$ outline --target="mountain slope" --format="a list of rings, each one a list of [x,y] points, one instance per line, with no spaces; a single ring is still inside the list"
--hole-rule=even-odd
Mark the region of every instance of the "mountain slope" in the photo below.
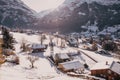
[[[60,7],[55,10],[51,12],[50,12],[43,17],[39,19],[39,22],[40,28],[49,29],[53,30],[51,31],[56,31],[56,30],[64,32],[69,32],[78,31],[78,32],[82,30],[81,27],[83,25],[87,26],[91,25],[95,25],[99,27],[99,30],[102,30],[103,28],[112,26],[120,24],[120,1],[118,0],[66,0]]]
[[[34,11],[33,11],[28,7],[20,0],[0,0],[0,24],[10,27],[20,27],[18,28],[22,27],[20,28],[26,27],[26,29],[28,25],[29,27],[33,21],[34,18],[33,13],[34,15]]]

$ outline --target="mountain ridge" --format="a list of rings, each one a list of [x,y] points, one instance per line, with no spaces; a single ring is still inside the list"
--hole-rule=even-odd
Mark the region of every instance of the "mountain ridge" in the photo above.
[[[14,27],[25,28],[30,25],[31,25],[32,21],[33,23],[34,15],[35,11],[34,11],[31,9],[20,0],[6,0],[8,1],[4,0],[0,0],[0,24],[3,25],[4,25],[11,28]]]
[[[116,0],[97,0],[99,1],[93,0],[66,0],[65,2],[56,9],[53,11],[49,13],[43,17],[39,19],[39,25],[41,25],[40,28],[48,29],[53,28],[51,29],[52,31],[54,27],[55,28],[54,30],[55,32],[57,27],[57,30],[64,32],[78,31],[78,32],[82,30],[81,27],[81,26],[85,26],[94,25],[98,26],[99,30],[101,30],[106,27],[115,26],[113,25],[118,25],[120,24],[119,19],[120,21],[120,1]],[[109,1],[111,2],[106,2]],[[92,2],[89,2],[90,1]],[[105,4],[102,4],[103,3]]]
[[[24,28],[39,29],[45,31],[51,31],[56,32],[54,31],[65,32],[78,32],[85,31],[85,29],[81,27],[84,26],[93,26],[93,25],[97,26],[99,30],[103,30],[105,28],[109,27],[113,27],[120,24],[120,0],[65,0],[65,2],[57,8],[54,10],[46,10],[39,13],[37,13],[31,9],[20,0],[11,0],[7,1],[3,0],[0,0],[0,24],[3,25],[7,26],[11,28]]]

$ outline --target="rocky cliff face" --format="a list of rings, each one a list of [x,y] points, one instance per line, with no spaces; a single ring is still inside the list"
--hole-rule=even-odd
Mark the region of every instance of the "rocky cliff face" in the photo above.
[[[33,26],[31,25],[34,21],[35,18],[33,14],[34,14],[34,11],[33,11],[28,7],[20,0],[0,0],[0,24],[3,25],[10,27],[14,27],[25,28],[32,26],[31,27]]]

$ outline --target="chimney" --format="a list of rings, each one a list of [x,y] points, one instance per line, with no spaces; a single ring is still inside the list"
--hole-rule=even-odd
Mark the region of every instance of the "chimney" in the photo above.
[[[108,65],[108,61],[106,61],[106,65]]]

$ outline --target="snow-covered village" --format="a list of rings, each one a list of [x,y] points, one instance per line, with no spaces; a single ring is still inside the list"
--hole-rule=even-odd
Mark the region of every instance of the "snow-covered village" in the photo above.
[[[34,1],[22,0],[0,0],[0,80],[120,80],[120,0],[50,0],[52,1],[46,0],[38,0]]]
[[[114,80],[119,80],[120,78],[120,49],[120,44],[119,39],[112,40],[106,32],[106,36],[102,37],[101,38],[105,39],[101,42],[100,38],[92,37],[86,37],[81,34],[76,33],[72,33],[68,35],[59,34],[58,32],[54,33],[46,33],[38,31],[26,30],[9,30],[5,28],[1,27],[1,46],[4,46],[1,49],[0,61],[1,65],[0,70],[0,80]]]

